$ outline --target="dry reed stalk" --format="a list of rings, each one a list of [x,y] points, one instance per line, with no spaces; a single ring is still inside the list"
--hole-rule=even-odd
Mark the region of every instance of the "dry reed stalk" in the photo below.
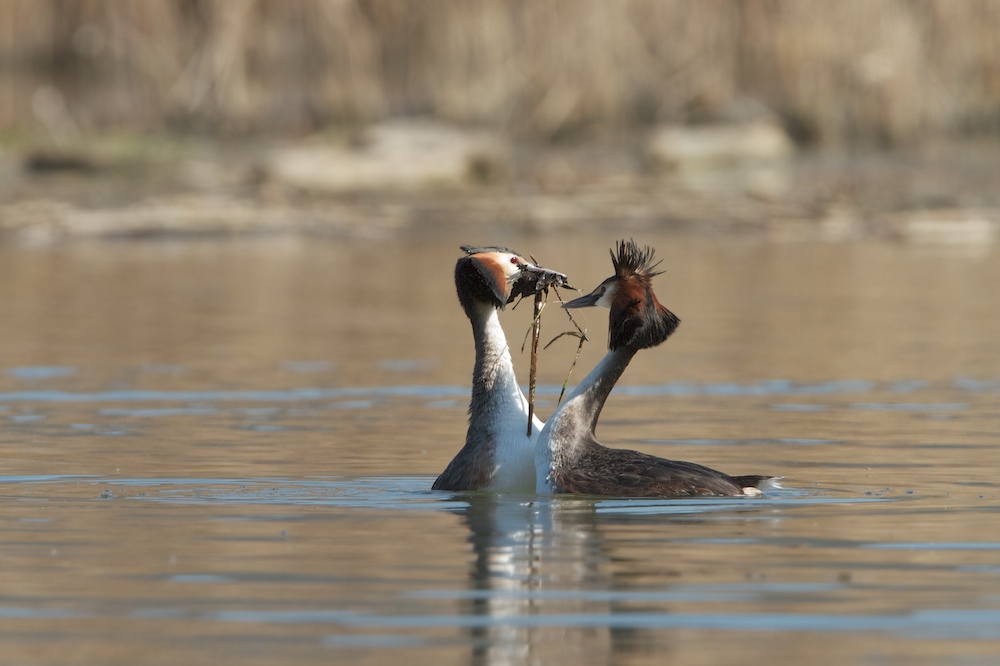
[[[822,142],[858,141],[911,142],[927,136],[993,131],[1000,127],[1000,4],[994,0],[617,0],[427,0],[418,3],[395,0],[190,0],[6,0],[0,4],[0,128],[46,127],[51,133],[117,129],[201,128],[224,132],[307,132],[338,122],[366,122],[390,115],[429,114],[455,121],[488,125],[527,137],[550,138],[594,129],[624,132],[660,121],[693,121],[724,117],[743,96],[758,99],[806,138]]]
[[[531,338],[530,357],[529,386],[528,403],[527,436],[531,438],[533,426],[532,424],[534,413],[534,402],[537,379],[537,363],[538,347],[540,335],[540,318],[543,305],[542,298],[542,292],[536,292],[533,301],[533,319],[530,334]]]

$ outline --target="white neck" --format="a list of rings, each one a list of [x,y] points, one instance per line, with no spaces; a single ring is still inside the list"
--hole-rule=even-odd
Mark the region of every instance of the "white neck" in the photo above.
[[[508,343],[500,323],[497,310],[491,307],[487,315],[474,326],[476,342],[476,363],[473,380],[472,401],[470,407],[470,422],[466,440],[466,446],[489,447],[494,449],[491,491],[517,490],[531,490],[534,486],[534,443],[544,424],[537,417],[533,418],[532,436],[527,435],[528,402],[517,381]]]
[[[587,444],[596,442],[595,433],[598,418],[608,395],[634,355],[634,351],[621,349],[609,351],[573,391],[568,399],[550,417],[535,443],[536,492],[542,493],[553,492],[548,478],[552,470],[563,465],[571,465],[583,452]]]

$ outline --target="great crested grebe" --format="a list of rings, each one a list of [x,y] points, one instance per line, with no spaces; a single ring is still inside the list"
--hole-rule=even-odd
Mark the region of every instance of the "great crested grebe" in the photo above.
[[[458,260],[455,270],[455,280],[459,300],[472,325],[476,351],[469,411],[469,424],[465,444],[433,484],[432,489],[457,491],[486,490],[497,492],[532,491],[535,487],[534,443],[544,424],[534,415],[532,419],[532,434],[528,436],[528,402],[517,382],[506,337],[499,321],[498,311],[516,298],[532,295],[549,287],[566,285],[566,275],[534,265],[508,248],[461,246],[466,255]]]
[[[639,248],[632,240],[618,242],[612,255],[615,273],[591,293],[564,304],[566,308],[600,306],[609,307],[609,351],[560,408],[549,419],[536,442],[536,490],[540,493],[568,493],[613,496],[648,497],[733,496],[762,494],[757,486],[770,476],[732,476],[694,463],[664,459],[636,451],[606,448],[594,437],[597,422],[607,397],[635,354],[640,350],[657,346],[669,337],[680,323],[678,318],[658,301],[652,289],[652,277],[658,274],[652,247]]]

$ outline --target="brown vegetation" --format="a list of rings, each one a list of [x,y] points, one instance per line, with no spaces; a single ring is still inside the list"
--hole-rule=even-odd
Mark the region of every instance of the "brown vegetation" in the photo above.
[[[546,138],[592,130],[619,132],[661,121],[695,121],[725,117],[749,98],[774,111],[799,138],[823,142],[856,141],[907,143],[926,137],[985,133],[1000,128],[1000,2],[991,0],[501,0],[114,0],[4,0],[0,5],[0,129],[42,128],[54,134],[110,129],[308,132],[334,124],[355,123],[399,115],[431,115],[457,122],[488,125],[525,137]]]

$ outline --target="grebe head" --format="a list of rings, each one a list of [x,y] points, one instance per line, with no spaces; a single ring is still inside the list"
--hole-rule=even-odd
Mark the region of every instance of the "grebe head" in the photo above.
[[[568,286],[566,275],[535,265],[508,248],[493,246],[484,247],[460,246],[467,255],[458,260],[455,271],[455,277],[458,295],[464,309],[469,313],[478,304],[486,304],[496,309],[500,309],[517,298],[531,296],[552,286]]]
[[[577,308],[595,306],[608,307],[611,311],[609,325],[609,348],[613,350],[626,347],[638,350],[658,345],[667,339],[681,322],[676,316],[659,302],[652,288],[652,278],[663,272],[655,270],[660,262],[654,262],[654,248],[647,246],[641,248],[632,240],[626,241],[616,242],[616,248],[611,253],[615,274],[605,280],[591,293],[564,304],[563,308]]]

